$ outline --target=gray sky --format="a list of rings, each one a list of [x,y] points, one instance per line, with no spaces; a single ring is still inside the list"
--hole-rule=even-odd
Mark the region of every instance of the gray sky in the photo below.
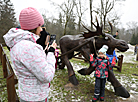
[[[13,3],[15,10],[17,19],[19,18],[19,14],[21,10],[27,7],[34,7],[38,9],[41,13],[46,12],[49,18],[50,17],[54,16],[56,19],[58,16],[58,11],[50,2],[50,0],[12,0],[10,1]],[[115,9],[116,7],[116,9],[120,16],[121,14],[121,18],[120,22],[123,24],[118,26],[126,27],[126,23],[128,22],[132,22],[133,21],[138,22],[138,0],[127,0],[123,2],[123,5],[119,6],[121,5],[116,4]],[[84,22],[87,22],[89,24],[90,19],[89,10],[86,11],[88,12],[86,12],[84,17],[82,18],[84,18]],[[65,0],[51,0],[52,1],[56,3],[62,4],[61,3]],[[93,0],[93,5],[98,5],[98,0]],[[90,0],[85,1],[86,5],[88,5],[87,7],[89,7],[89,1]],[[118,1],[120,0],[115,0]]]

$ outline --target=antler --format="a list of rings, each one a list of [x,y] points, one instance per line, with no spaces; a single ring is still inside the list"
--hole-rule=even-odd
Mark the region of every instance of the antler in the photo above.
[[[111,33],[113,36],[113,27],[111,22],[109,20],[108,22],[111,28]]]
[[[91,23],[95,26],[96,30],[97,31],[92,31],[90,30],[81,23],[84,28],[89,31],[88,33],[84,32],[83,36],[86,38],[89,38],[95,36],[100,36],[100,35],[104,36],[103,32],[102,31],[102,27],[103,29],[102,25],[100,28],[98,21],[97,17],[96,16],[97,27],[93,22]]]
[[[92,31],[87,28],[81,23],[84,28],[90,32]]]
[[[96,16],[97,28],[99,27],[99,23],[97,18]]]

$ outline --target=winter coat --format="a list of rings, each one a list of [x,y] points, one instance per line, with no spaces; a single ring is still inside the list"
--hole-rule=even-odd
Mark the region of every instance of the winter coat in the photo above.
[[[115,52],[115,49],[113,52],[113,55],[110,55],[106,53],[106,55],[109,59],[110,63],[112,63],[113,56],[114,57],[115,57],[117,62],[118,59],[117,56]]]
[[[55,57],[53,52],[49,52],[47,56],[43,50],[42,46],[36,43],[36,41],[39,37],[33,33],[20,29],[15,28],[11,28],[8,32],[8,33],[3,36],[6,44],[7,44],[8,47],[10,47],[10,54],[12,63],[16,73],[18,79],[18,83],[19,97],[24,100],[29,101],[40,101],[44,100],[48,97],[50,84],[54,76],[55,70]]]
[[[106,59],[104,58],[97,57],[95,60],[91,61],[90,60],[91,66],[95,67],[95,72],[94,76],[98,78],[108,78],[108,70],[112,70],[112,69],[114,65],[112,64],[110,64],[108,56]]]

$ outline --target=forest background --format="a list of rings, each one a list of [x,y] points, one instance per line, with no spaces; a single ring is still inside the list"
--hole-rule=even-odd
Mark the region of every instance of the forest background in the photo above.
[[[96,30],[97,29],[93,26],[91,22],[94,22],[96,26],[96,18],[97,16],[100,25],[103,25],[103,31],[106,32],[108,31],[110,34],[111,28],[108,22],[112,22],[111,23],[113,27],[113,33],[114,35],[117,30],[119,33],[118,38],[124,40],[128,43],[132,44],[133,45],[138,44],[138,22],[136,21],[131,21],[127,22],[125,27],[120,27],[121,23],[121,18],[122,14],[121,10],[116,9],[116,5],[119,5],[121,8],[127,0],[97,0],[100,1],[96,4],[94,4],[94,0],[89,0],[86,2],[82,0],[66,0],[59,3],[50,0],[46,0],[51,3],[50,4],[51,8],[48,9],[57,9],[56,15],[57,13],[58,17],[53,16],[48,10],[43,7],[42,9],[38,9],[43,16],[44,20],[44,24],[47,30],[50,34],[56,34],[57,36],[57,43],[58,43],[60,38],[65,35],[74,35],[82,33],[80,32],[86,31],[82,25],[83,23],[88,29],[92,30]],[[9,29],[13,27],[17,27],[19,24],[18,18],[16,16],[16,12],[15,12],[17,8],[15,8],[13,2],[11,2],[15,0],[0,0],[0,43],[4,43],[3,36]],[[88,17],[90,19],[89,23],[85,21]],[[89,17],[87,16],[86,18],[86,13],[88,13],[89,11]],[[130,5],[130,9],[132,6],[134,5]],[[40,4],[41,2],[41,0],[40,0]],[[131,15],[134,16],[136,15]]]

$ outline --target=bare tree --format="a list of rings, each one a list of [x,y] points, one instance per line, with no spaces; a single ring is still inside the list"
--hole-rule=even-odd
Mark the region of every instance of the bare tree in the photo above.
[[[64,1],[61,5],[57,4],[60,9],[61,9],[63,14],[61,15],[64,15],[65,21],[64,27],[64,31],[63,35],[66,35],[66,31],[67,25],[70,19],[73,15],[73,10],[75,6],[75,0],[66,0],[68,1]]]
[[[111,23],[113,27],[113,34],[115,34],[118,28],[117,29],[117,25],[121,22],[119,22],[121,16],[120,15],[119,16],[115,10],[114,12],[110,13],[107,18],[107,21]],[[108,23],[106,22],[105,26],[107,27],[105,28],[108,32],[110,29],[110,27]],[[120,36],[120,33],[119,34]]]
[[[104,30],[105,28],[106,20],[108,13],[112,10],[114,6],[114,2],[116,1],[113,0],[101,0],[101,6],[97,8],[95,9],[97,10],[93,10],[94,12],[100,16],[101,23],[101,25],[103,21]]]
[[[138,33],[136,31],[138,30],[136,29],[138,26],[138,22],[131,21],[133,22],[127,22],[126,24],[128,27],[127,28],[130,33],[130,34],[132,38],[133,33],[135,35]]]
[[[79,33],[80,31],[80,24],[82,20],[82,17],[84,13],[88,8],[84,8],[82,5],[82,4],[81,0],[78,0],[78,2],[76,2],[77,15],[79,19],[78,23]]]
[[[92,2],[93,0],[88,1],[90,2],[90,13],[91,25],[91,29],[93,29],[92,20],[93,22],[92,11]]]

